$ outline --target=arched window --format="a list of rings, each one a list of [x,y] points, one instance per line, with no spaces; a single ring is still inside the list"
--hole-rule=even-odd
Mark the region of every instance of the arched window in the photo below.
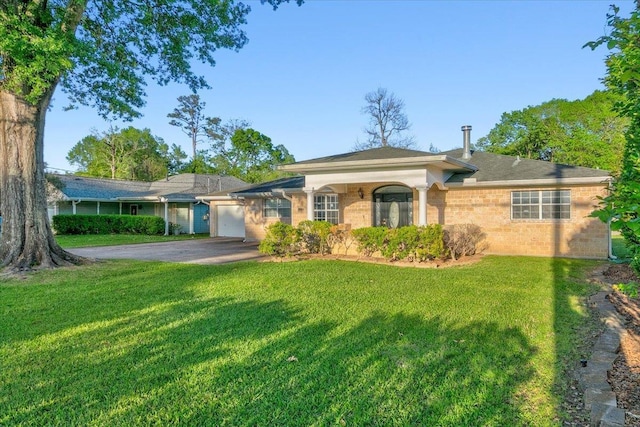
[[[394,185],[390,185],[379,188],[373,192],[374,208],[374,220],[373,224],[376,226],[386,226],[391,228],[395,228],[413,224],[413,191],[409,187]]]

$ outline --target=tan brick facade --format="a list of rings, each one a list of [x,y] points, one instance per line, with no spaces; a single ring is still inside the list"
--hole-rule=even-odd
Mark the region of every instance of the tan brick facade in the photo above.
[[[486,235],[487,253],[510,255],[563,256],[586,258],[604,258],[608,257],[609,233],[607,225],[589,216],[597,204],[596,196],[605,194],[605,188],[601,185],[511,188],[488,187],[484,188],[452,188],[441,190],[434,186],[427,192],[427,223],[447,225],[472,223],[480,226]],[[516,191],[543,190],[544,189],[567,189],[571,191],[571,218],[564,220],[511,220],[511,192]],[[346,192],[338,195],[340,222],[352,229],[371,226],[373,213],[372,196],[375,189],[390,184],[381,182],[346,186]],[[259,240],[264,238],[266,227],[278,219],[263,217],[263,199],[244,199],[246,239]],[[291,218],[282,219],[295,225],[307,219],[307,194],[301,192],[292,195]],[[418,224],[418,193],[414,188],[413,205],[413,222]],[[363,198],[358,195],[362,188]]]
[[[457,189],[452,188],[447,191],[432,189],[428,192],[428,202],[427,219],[428,223],[439,223],[445,225],[471,223],[481,226],[485,234],[488,245],[487,253],[514,255],[563,256],[586,258],[608,258],[609,233],[608,226],[597,219],[588,217],[598,203],[596,196],[605,194],[605,188],[599,184],[590,186],[566,186],[513,189],[509,188]],[[567,189],[571,191],[571,218],[564,220],[511,220],[511,191],[536,189]]]
[[[601,184],[588,186],[572,186],[521,188],[475,188],[471,189],[453,188],[441,190],[434,186],[427,192],[427,223],[449,225],[471,223],[479,225],[486,235],[487,253],[511,255],[560,256],[587,258],[606,258],[608,254],[609,231],[607,225],[589,216],[597,204],[596,196],[605,194],[605,189]],[[571,218],[567,220],[511,220],[511,191],[540,189],[569,189],[571,193]],[[339,194],[340,221],[348,225],[353,229],[372,225],[372,194],[375,189],[388,184],[382,183],[375,184],[347,185],[347,193]],[[306,219],[306,194],[302,193],[294,196],[292,206],[293,226]],[[413,220],[417,225],[418,195],[414,189],[413,206]],[[360,187],[365,195],[362,200],[357,193]]]

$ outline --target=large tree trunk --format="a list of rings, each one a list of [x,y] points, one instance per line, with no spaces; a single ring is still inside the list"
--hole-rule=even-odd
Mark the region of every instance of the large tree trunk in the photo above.
[[[3,220],[0,238],[0,269],[5,267],[10,271],[23,271],[38,268],[50,268],[81,263],[82,259],[66,252],[58,245],[53,236],[47,215],[46,184],[44,173],[43,140],[45,117],[50,98],[50,94],[37,105],[29,104],[23,99],[5,91],[0,91],[0,214]]]

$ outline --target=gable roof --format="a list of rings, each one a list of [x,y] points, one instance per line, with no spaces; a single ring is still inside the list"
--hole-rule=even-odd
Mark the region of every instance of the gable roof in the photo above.
[[[382,147],[372,149],[317,158],[281,166],[280,169],[305,174],[312,173],[316,174],[328,171],[347,171],[365,168],[374,169],[435,166],[452,174],[444,184],[463,185],[475,184],[480,185],[518,184],[537,183],[603,182],[611,178],[609,171],[583,167],[566,165],[539,160],[535,160],[472,150],[470,159],[463,159],[463,148],[435,153],[391,147]]]
[[[554,163],[546,161],[528,159],[479,151],[472,151],[471,158],[464,161],[476,167],[477,171],[455,173],[447,180],[445,184],[460,183],[473,178],[477,183],[499,182],[545,180],[555,180],[560,181],[571,179],[600,180],[604,181],[610,177],[610,173],[604,170]],[[463,149],[457,149],[440,153],[448,156],[462,160]]]
[[[280,170],[299,173],[318,172],[332,170],[377,169],[411,167],[425,167],[429,164],[435,165],[444,170],[469,171],[475,171],[476,167],[460,160],[440,153],[434,153],[386,146],[382,147],[335,155],[312,159],[278,166]]]
[[[434,153],[387,146],[340,154],[322,157],[293,163],[299,165],[306,165],[331,162],[341,162],[380,160],[417,157],[423,157],[434,156]]]
[[[119,180],[85,177],[74,175],[54,175],[53,181],[60,182],[56,186],[65,199],[72,200],[78,199],[102,201],[133,200],[157,200],[164,198],[174,201],[195,201],[195,195],[207,194],[216,189],[223,190],[237,188],[247,183],[234,177],[214,175],[192,174],[180,174],[161,180],[150,182]]]

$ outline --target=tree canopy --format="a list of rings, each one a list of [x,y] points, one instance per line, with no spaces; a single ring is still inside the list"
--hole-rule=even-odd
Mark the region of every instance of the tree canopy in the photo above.
[[[251,183],[256,183],[271,180],[283,175],[275,169],[277,165],[295,162],[294,158],[283,145],[274,145],[269,137],[251,128],[237,128],[230,138],[228,144],[216,144],[216,153],[212,160],[216,172],[225,175],[234,176]]]
[[[624,141],[624,134],[629,124],[629,119],[618,116],[613,106],[623,98],[611,91],[596,91],[584,99],[572,101],[561,99],[554,99],[536,106],[530,106],[523,109],[503,114],[499,123],[485,136],[479,139],[476,144],[476,149],[502,154],[511,155],[566,164],[604,169],[616,172],[620,171]]]
[[[67,159],[70,163],[79,167],[79,174],[88,176],[146,181],[153,181],[167,176],[170,160],[169,149],[162,139],[152,135],[149,129],[140,130],[132,127],[121,130],[115,127],[101,134],[95,133],[84,138],[70,150]]]
[[[72,106],[80,104],[94,107],[103,118],[129,118],[140,116],[140,108],[144,105],[145,87],[150,80],[162,85],[172,82],[184,83],[194,92],[208,86],[204,77],[195,73],[191,64],[197,62],[215,66],[214,53],[219,49],[239,50],[247,43],[247,37],[242,29],[250,9],[249,5],[231,0],[165,0],[161,2],[141,2],[126,0],[47,0],[0,2],[0,210],[3,216],[3,225],[0,237],[0,267],[9,266],[14,270],[30,269],[35,266],[50,267],[80,262],[78,258],[62,250],[54,239],[47,216],[43,153],[45,117],[56,87],[60,84]],[[287,0],[260,0],[276,8]]]

